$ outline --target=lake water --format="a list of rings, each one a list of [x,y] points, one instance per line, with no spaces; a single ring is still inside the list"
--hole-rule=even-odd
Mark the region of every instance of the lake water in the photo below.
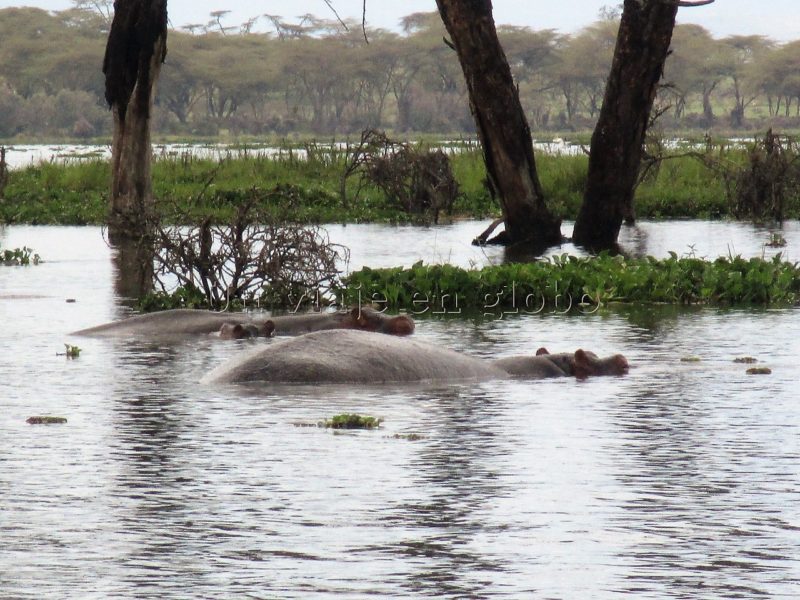
[[[634,366],[628,376],[597,379],[385,387],[308,386],[243,389],[199,384],[202,375],[222,361],[265,340],[230,342],[201,338],[177,342],[75,338],[69,332],[123,315],[112,256],[98,228],[10,227],[0,230],[0,247],[32,246],[47,262],[33,267],[0,267],[2,411],[0,415],[0,599],[442,598],[800,598],[800,314],[797,309],[718,310],[665,307],[604,309],[593,315],[544,314],[510,318],[418,320],[417,337],[483,357],[585,347],[600,353],[623,352]],[[486,224],[469,222],[434,228],[352,225],[330,228],[332,239],[352,247],[352,268],[443,261],[475,266],[502,260],[502,249],[476,250],[468,243]],[[622,241],[634,253],[756,256],[775,252],[764,246],[770,231],[737,223],[646,223],[623,232]],[[384,417],[382,429],[337,435],[317,427],[300,427],[345,411]],[[786,223],[784,255],[798,261],[800,226]],[[747,355],[772,369],[772,375],[753,376],[732,359]],[[33,414],[66,416],[66,425],[30,426],[24,421]],[[76,361],[60,355],[66,342],[83,348]]]
[[[6,159],[9,169],[20,169],[43,162],[70,163],[98,159],[111,160],[111,148],[110,144],[19,144],[7,146]],[[188,154],[198,157],[219,160],[243,152],[244,146],[239,144],[221,144],[171,143],[171,144],[153,144],[153,154],[156,159],[172,157]],[[548,141],[534,142],[534,149],[538,152],[553,154],[576,154],[582,151],[580,146],[569,143],[559,138]],[[289,154],[288,147],[282,147],[254,144],[247,146],[247,151],[252,154],[276,157]],[[456,142],[443,142],[445,151],[455,151],[464,147],[464,143],[476,145],[476,141],[460,140]],[[305,148],[296,145],[291,151],[292,156],[304,158],[306,154]],[[344,148],[345,143],[334,143],[335,148]]]

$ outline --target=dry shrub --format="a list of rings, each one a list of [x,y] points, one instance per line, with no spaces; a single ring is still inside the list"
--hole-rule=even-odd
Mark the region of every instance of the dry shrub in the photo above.
[[[756,141],[747,151],[747,160],[743,168],[726,177],[726,181],[731,210],[736,218],[760,220],[768,219],[783,220],[788,200],[800,198],[800,156],[797,141],[789,137],[773,133],[770,128],[763,138]]]
[[[388,200],[404,211],[413,214],[425,216],[436,223],[442,211],[450,213],[459,191],[447,156],[442,150],[426,150],[405,142],[393,141],[384,132],[369,130],[362,135],[362,150],[359,156],[363,177],[383,191]]]
[[[231,223],[222,225],[212,223],[208,217],[195,226],[158,226],[156,235],[155,280],[162,291],[179,286],[199,289],[212,307],[222,307],[235,300],[275,307],[285,307],[298,303],[305,293],[308,298],[328,295],[332,286],[339,283],[339,266],[349,260],[349,251],[343,246],[332,243],[322,228],[287,224],[258,207],[254,197],[239,205]]]

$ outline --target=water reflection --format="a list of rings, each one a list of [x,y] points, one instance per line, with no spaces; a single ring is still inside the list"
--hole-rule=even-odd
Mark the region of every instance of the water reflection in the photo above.
[[[136,240],[126,239],[114,240],[111,244],[115,269],[115,292],[120,299],[132,299],[140,298],[153,290],[153,248],[143,239]]]
[[[433,430],[429,432],[433,442],[426,444],[409,466],[420,475],[412,482],[421,497],[401,504],[389,512],[388,522],[409,532],[406,538],[387,551],[407,557],[415,567],[402,584],[409,592],[437,597],[460,597],[483,598],[492,592],[492,578],[490,573],[505,568],[501,560],[482,554],[474,545],[475,534],[485,528],[483,515],[496,499],[511,492],[504,489],[499,474],[501,459],[507,452],[503,447],[507,440],[497,434],[497,418],[503,413],[499,399],[478,388],[457,387],[449,389],[436,390],[416,400],[428,403]]]
[[[681,369],[648,378],[644,387],[634,389],[611,413],[619,433],[610,449],[618,458],[615,476],[628,495],[613,526],[637,541],[624,550],[624,556],[634,562],[619,592],[660,597],[658,590],[664,590],[677,597],[742,598],[787,596],[798,580],[797,561],[787,563],[779,558],[791,554],[795,545],[768,523],[790,496],[779,499],[769,488],[771,461],[785,455],[786,448],[776,455],[763,443],[764,431],[759,412],[742,412],[742,403],[753,403],[753,395],[708,386],[714,375],[704,370]]]

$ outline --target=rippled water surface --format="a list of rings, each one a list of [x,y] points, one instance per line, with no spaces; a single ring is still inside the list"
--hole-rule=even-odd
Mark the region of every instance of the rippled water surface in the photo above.
[[[48,262],[29,268],[0,267],[1,378],[0,458],[0,599],[114,598],[565,598],[800,598],[800,371],[800,314],[794,309],[744,311],[632,308],[575,316],[549,314],[492,320],[420,320],[416,336],[481,356],[523,354],[543,345],[555,351],[587,347],[600,353],[623,352],[634,367],[628,377],[407,387],[276,387],[260,389],[205,386],[197,382],[207,370],[258,342],[225,342],[204,337],[177,342],[75,338],[68,332],[120,316],[113,262],[97,228],[0,228],[0,246],[32,246]],[[350,226],[330,229],[332,237],[353,247],[353,267],[444,260],[466,265],[500,261],[503,254],[484,254],[467,245],[483,223],[464,223],[437,229]],[[689,222],[642,225],[623,234],[636,252],[761,255],[767,232],[740,225]],[[360,412],[385,418],[382,429],[337,435],[308,425],[341,412]],[[773,374],[751,377],[734,357],[756,356]],[[30,426],[26,417],[47,414],[67,417],[65,426]],[[783,230],[790,258],[800,246],[800,229],[792,223]],[[84,349],[76,361],[57,355],[68,342]],[[395,434],[422,435],[414,441]]]

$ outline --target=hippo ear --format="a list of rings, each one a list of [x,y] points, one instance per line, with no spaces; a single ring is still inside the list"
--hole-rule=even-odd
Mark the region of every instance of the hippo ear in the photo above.
[[[413,320],[406,315],[398,315],[391,319],[388,324],[388,333],[400,336],[411,335],[415,329],[415,324]]]
[[[546,355],[550,354],[548,350],[546,348],[542,347],[540,347],[536,352],[536,356]]]
[[[266,320],[263,325],[261,329],[262,333],[265,337],[271,337],[275,330],[275,323],[271,320]]]
[[[629,369],[629,364],[627,360],[624,356],[620,354],[616,354],[609,359],[610,366],[609,370],[609,374],[620,375],[628,373]]]
[[[586,352],[581,349],[577,349],[574,354],[573,375],[578,379],[585,379],[592,374],[592,368],[589,357]]]

